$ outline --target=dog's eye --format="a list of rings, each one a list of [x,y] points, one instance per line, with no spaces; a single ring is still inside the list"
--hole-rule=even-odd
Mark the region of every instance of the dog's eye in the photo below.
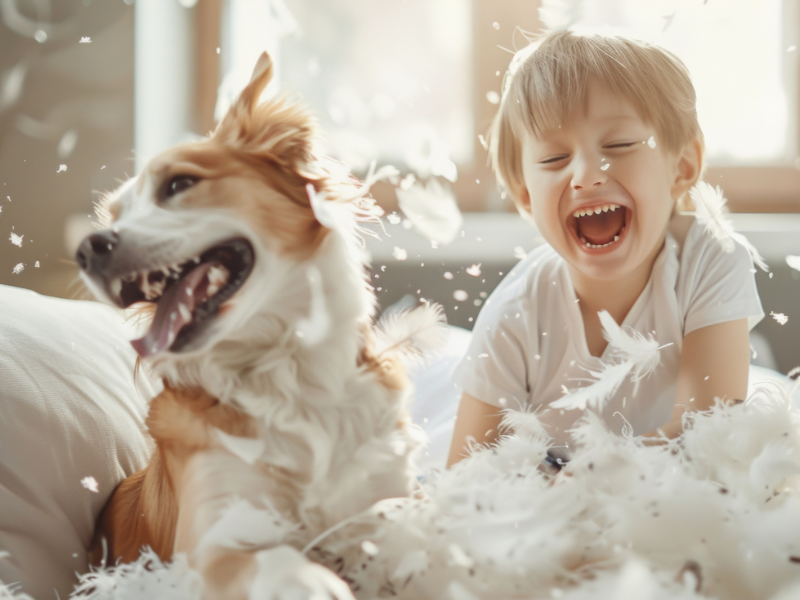
[[[188,175],[176,175],[169,180],[165,189],[165,197],[169,198],[195,185],[199,180],[199,178]]]

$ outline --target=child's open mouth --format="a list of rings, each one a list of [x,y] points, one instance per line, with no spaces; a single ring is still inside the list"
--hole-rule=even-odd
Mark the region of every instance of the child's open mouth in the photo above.
[[[593,251],[602,250],[610,250],[622,240],[627,232],[630,219],[630,210],[623,206],[612,203],[606,203],[595,206],[580,208],[572,213],[568,218],[567,224],[575,239],[584,249]]]

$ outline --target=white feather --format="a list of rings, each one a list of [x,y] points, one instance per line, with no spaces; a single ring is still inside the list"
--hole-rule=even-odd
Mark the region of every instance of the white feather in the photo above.
[[[0,600],[34,600],[32,597],[22,591],[20,585],[16,583],[9,584],[5,584],[0,580]],[[8,554],[4,552],[0,552],[0,559],[4,556],[8,556]]]
[[[400,208],[418,231],[429,239],[441,245],[447,245],[455,239],[462,227],[463,217],[459,209],[455,198],[451,190],[441,185],[435,178],[431,178],[424,186],[416,181],[409,190],[395,189]]]
[[[739,243],[748,251],[754,262],[765,272],[769,272],[769,267],[756,249],[745,236],[735,231],[732,222],[725,217],[726,212],[725,205],[727,201],[720,187],[713,188],[710,184],[700,181],[690,191],[690,196],[695,206],[695,217],[700,224],[705,226],[706,232],[716,239],[726,253],[731,253],[734,249],[734,243]]]
[[[204,586],[198,573],[190,568],[185,554],[175,554],[170,562],[164,564],[153,550],[145,548],[137,561],[99,569],[79,576],[79,582],[70,598],[77,598],[95,600],[140,600],[144,598],[150,598],[162,600],[196,600],[202,596]]]
[[[604,338],[608,341],[612,349],[612,356],[619,356],[622,360],[631,362],[633,371],[632,380],[637,382],[652,373],[659,363],[659,348],[655,339],[651,336],[647,338],[637,331],[632,329],[627,334],[616,322],[607,311],[603,310],[598,313],[603,329]]]
[[[429,357],[439,349],[445,346],[448,336],[444,311],[441,305],[425,303],[412,310],[404,310],[392,312],[384,316],[375,328],[375,353],[378,358],[388,353],[394,352],[406,358],[422,358]]]
[[[591,385],[573,390],[567,395],[548,406],[559,409],[584,409],[588,406],[596,410],[601,410],[607,400],[613,396],[628,376],[634,383],[633,395],[637,394],[639,382],[653,372],[659,363],[659,347],[653,336],[647,337],[634,330],[627,334],[617,323],[606,310],[598,312],[603,330],[604,337],[609,343],[611,357],[615,362],[604,363],[600,371],[586,370],[595,381]]]
[[[506,428],[518,435],[529,440],[540,440],[544,442],[551,438],[544,426],[538,418],[535,412],[522,411],[510,409],[504,409],[502,412],[503,416],[501,424],[501,428]]]
[[[428,556],[425,550],[414,550],[406,554],[402,559],[391,576],[391,580],[402,582],[408,578],[419,573],[428,566]]]
[[[588,374],[596,381],[590,385],[572,390],[560,399],[553,402],[547,406],[556,409],[577,409],[584,410],[588,407],[598,411],[602,410],[607,400],[613,396],[628,376],[634,366],[629,360],[617,363],[604,363],[600,371],[587,370]]]
[[[548,32],[559,32],[568,30],[575,25],[583,18],[584,10],[584,0],[542,0],[539,10],[539,18],[541,23]]]

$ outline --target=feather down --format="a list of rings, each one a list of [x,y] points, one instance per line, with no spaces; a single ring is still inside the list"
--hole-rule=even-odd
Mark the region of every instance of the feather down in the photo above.
[[[754,263],[760,267],[763,271],[768,272],[769,268],[761,255],[745,236],[735,231],[732,222],[725,217],[725,211],[726,200],[720,187],[713,188],[710,184],[700,181],[690,191],[690,196],[696,207],[695,217],[700,224],[705,226],[706,232],[719,242],[725,252],[729,253],[733,252],[735,242],[743,246],[751,256]]]
[[[423,358],[428,357],[446,344],[448,335],[444,311],[441,305],[426,303],[414,309],[397,311],[384,316],[375,328],[375,353],[378,358],[388,353],[399,353],[402,357],[411,358]]]
[[[613,396],[628,376],[635,383],[633,393],[637,394],[639,382],[650,374],[659,365],[659,346],[652,336],[646,337],[633,329],[629,334],[618,325],[607,311],[600,311],[598,315],[602,324],[604,338],[608,341],[611,348],[610,354],[616,362],[604,363],[601,369],[596,371],[586,369],[595,382],[588,386],[574,390],[564,397],[550,404],[550,407],[560,409],[584,409],[588,406],[600,411],[607,400]]]

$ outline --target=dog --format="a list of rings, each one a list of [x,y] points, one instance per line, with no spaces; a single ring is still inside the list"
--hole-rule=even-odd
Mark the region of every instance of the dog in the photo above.
[[[441,307],[423,305],[384,328],[374,326],[375,296],[369,284],[360,223],[377,219],[381,211],[345,168],[321,154],[315,122],[303,107],[281,96],[259,105],[259,97],[272,76],[272,62],[265,52],[257,62],[252,78],[210,137],[167,150],[97,206],[106,229],[89,235],[75,255],[87,287],[100,299],[122,308],[138,307],[150,324],[146,335],[132,343],[149,371],[164,382],[163,392],[153,399],[145,422],[156,446],[148,466],[120,483],[99,518],[92,560],[135,562],[143,546],[150,546],[163,560],[183,552],[204,581],[206,598],[352,598],[348,585],[328,569],[307,559],[303,551],[328,529],[385,498],[407,496],[414,488],[412,453],[421,439],[405,410],[410,390],[401,355],[419,353],[443,331]]]

